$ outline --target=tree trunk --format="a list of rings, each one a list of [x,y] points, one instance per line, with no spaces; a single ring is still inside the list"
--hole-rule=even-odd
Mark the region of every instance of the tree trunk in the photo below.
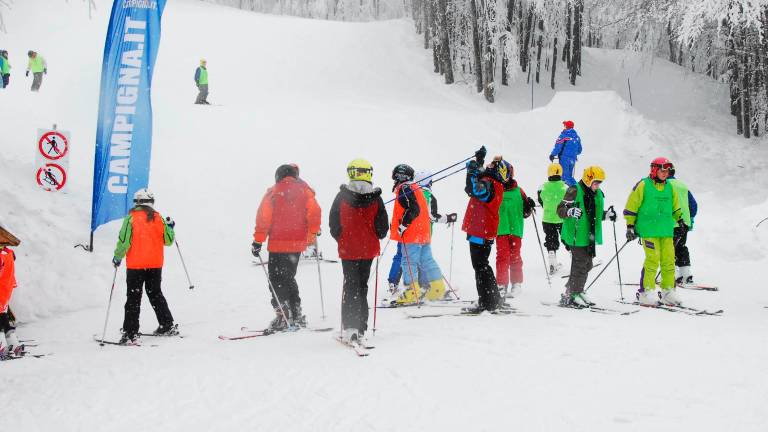
[[[555,85],[556,69],[558,57],[557,55],[558,43],[558,39],[555,35],[553,45],[552,66],[551,75],[551,81],[550,85],[553,90],[555,89]]]
[[[478,93],[483,92],[483,87],[482,64],[480,42],[479,26],[476,0],[470,0],[470,14],[472,30],[473,50],[474,66],[476,81],[476,89]]]
[[[543,20],[539,19],[538,26],[539,33],[537,43],[537,55],[536,76],[535,78],[537,85],[540,81],[541,59],[543,39],[544,25]]]
[[[521,49],[520,60],[521,68],[524,73],[530,62],[529,55],[530,57],[530,47],[533,29],[534,7],[533,2],[529,6],[528,15],[525,27],[523,42],[520,48]]]
[[[674,38],[671,25],[671,21],[672,20],[668,21],[667,29],[667,33],[669,49],[669,61],[673,63],[676,63],[675,52],[675,45]]]
[[[430,0],[422,0],[422,16],[424,35],[424,49],[429,49],[430,46],[431,30],[432,25],[429,18],[429,6]]]
[[[572,30],[572,10],[570,0],[566,0],[566,24],[565,28],[566,32],[566,37],[564,45],[563,54],[563,61],[566,62],[567,68],[570,71],[571,63],[571,52]],[[618,37],[617,39],[617,45],[618,43]]]
[[[570,69],[570,84],[575,85],[577,76],[581,74],[581,48],[582,26],[583,0],[576,0],[574,4],[573,47],[573,52]]]
[[[447,0],[438,0],[437,7],[438,7],[437,16],[437,32],[440,41],[439,48],[439,54],[442,72],[443,73],[446,84],[451,84],[454,82],[453,67],[451,56],[449,33],[447,17]]]

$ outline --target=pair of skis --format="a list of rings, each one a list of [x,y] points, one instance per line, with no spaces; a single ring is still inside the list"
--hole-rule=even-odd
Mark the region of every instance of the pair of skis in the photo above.
[[[123,346],[136,346],[134,347],[145,346],[141,343],[120,343],[119,341],[107,340],[103,340],[97,335],[93,335],[93,339],[102,346],[106,344],[108,345]],[[140,336],[144,337],[167,338],[184,338],[184,335],[179,334],[173,335],[166,335],[151,333],[139,333]],[[160,345],[155,344],[151,344],[147,346],[156,347]]]
[[[246,334],[234,336],[222,335],[217,336],[221,340],[237,340],[250,339],[284,333],[288,333],[300,331],[321,332],[327,332],[334,329],[330,327],[320,328],[314,328],[308,327],[304,328],[298,327],[294,327],[281,331],[277,331],[270,329],[253,329],[243,326],[240,330]]]
[[[564,305],[559,302],[540,302],[546,306],[558,307],[568,309],[583,309],[588,310],[591,312],[608,315],[618,315],[625,316],[634,314],[640,311],[640,309],[638,309],[627,311],[620,310],[602,307],[601,306],[593,305],[588,306]]]
[[[680,305],[672,306],[674,305],[666,305],[659,302],[658,304],[652,305],[643,304],[637,301],[615,300],[619,303],[650,308],[659,309],[671,312],[681,313],[689,315],[700,316],[722,316],[723,312],[723,309],[715,310],[713,311],[705,309],[701,309]]]

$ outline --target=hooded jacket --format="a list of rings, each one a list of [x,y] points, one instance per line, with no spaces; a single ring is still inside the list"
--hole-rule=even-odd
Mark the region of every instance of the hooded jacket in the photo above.
[[[380,239],[386,237],[389,228],[388,217],[379,188],[373,188],[366,182],[353,181],[350,185],[342,185],[332,205],[329,215],[329,224],[331,236],[337,241],[339,257],[343,260],[359,260],[372,259],[380,254]]]

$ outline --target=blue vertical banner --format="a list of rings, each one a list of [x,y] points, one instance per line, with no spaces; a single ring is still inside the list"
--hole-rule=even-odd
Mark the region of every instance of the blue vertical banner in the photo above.
[[[104,49],[95,154],[91,230],[91,234],[102,224],[124,217],[132,206],[132,196],[136,190],[147,187],[149,180],[152,138],[151,82],[161,34],[161,16],[167,0],[114,0]]]

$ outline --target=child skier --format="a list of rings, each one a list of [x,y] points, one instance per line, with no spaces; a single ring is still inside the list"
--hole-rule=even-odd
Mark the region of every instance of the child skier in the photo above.
[[[208,92],[208,80],[207,61],[201,58],[199,67],[196,69],[194,77],[195,83],[199,91],[198,95],[196,99],[195,104],[200,104],[211,105],[207,100]]]
[[[492,246],[497,236],[500,216],[499,211],[502,203],[504,191],[503,183],[508,181],[510,177],[510,165],[500,157],[495,159],[487,168],[482,169],[487,151],[483,145],[475,154],[475,160],[467,162],[467,170],[465,191],[470,198],[468,204],[462,224],[462,230],[466,232],[473,266],[478,294],[478,299],[477,303],[464,311],[471,313],[480,313],[485,310],[495,312],[501,307],[502,303],[493,269],[489,264],[489,258]]]
[[[577,183],[573,175],[574,169],[578,156],[582,152],[582,148],[580,138],[574,128],[574,122],[570,120],[563,121],[564,128],[556,141],[555,145],[549,157],[551,163],[556,157],[562,167],[562,178],[569,186],[573,186]]]
[[[8,59],[8,51],[3,49],[0,53],[0,57],[3,57],[0,60],[0,74],[2,77],[2,84],[0,87],[7,88],[9,84],[11,66]]]
[[[388,217],[381,195],[381,189],[372,187],[372,175],[373,169],[370,163],[363,159],[355,159],[348,164],[347,169],[349,184],[341,186],[329,212],[329,223],[331,236],[338,242],[338,253],[341,260],[344,277],[342,299],[342,340],[347,343],[357,343],[361,342],[367,329],[368,313],[368,304],[367,300],[368,284],[372,262],[380,253],[380,240],[386,237],[389,228]]]
[[[45,59],[36,52],[31,50],[27,52],[29,58],[25,77],[26,76],[28,77],[31,71],[33,74],[33,81],[31,87],[31,91],[35,92],[39,91],[43,79],[43,75],[47,73],[47,65]]]
[[[675,264],[674,227],[682,221],[678,194],[674,187],[667,181],[673,165],[667,158],[659,157],[650,162],[650,175],[637,183],[628,197],[624,212],[624,216],[627,224],[627,242],[641,237],[645,253],[644,269],[641,278],[641,292],[637,293],[639,302],[645,305],[657,305],[660,299],[656,296],[656,271],[661,268],[661,303],[668,305],[681,305],[682,301],[677,295],[675,288]]]
[[[687,240],[688,232],[693,230],[694,220],[697,214],[697,202],[692,194],[689,190],[687,185],[675,177],[676,171],[674,165],[667,180],[672,186],[680,200],[681,212],[681,219],[682,223],[678,223],[674,230],[675,260],[675,279],[676,285],[681,286],[685,284],[694,284],[693,277],[691,270],[690,254],[687,245]]]
[[[309,185],[299,178],[299,168],[294,164],[284,164],[277,168],[275,175],[275,185],[267,190],[258,208],[251,252],[255,257],[259,257],[262,245],[269,238],[267,248],[269,252],[268,263],[269,280],[275,292],[272,296],[271,303],[276,315],[269,325],[269,329],[275,331],[285,330],[290,326],[306,327],[306,319],[302,312],[298,287],[295,277],[300,255],[309,245],[313,245],[320,230],[321,218],[321,210]]]
[[[163,246],[169,246],[173,244],[175,237],[174,229],[175,223],[170,217],[165,219],[154,208],[154,195],[147,189],[140,189],[134,195],[133,201],[135,206],[123,220],[112,262],[115,268],[119,267],[123,258],[126,257],[127,298],[124,308],[125,313],[120,344],[139,344],[139,322],[142,293],[142,287],[146,290],[148,298],[157,318],[159,326],[153,334],[167,336],[179,335],[178,329],[161,289],[162,269],[164,262]]]
[[[602,244],[602,223],[606,216],[612,221],[616,221],[616,214],[611,207],[606,213],[604,209],[604,195],[600,187],[606,177],[603,169],[598,166],[591,166],[584,170],[582,178],[575,186],[569,187],[557,209],[557,215],[564,219],[562,230],[562,242],[570,247],[572,257],[570,273],[565,292],[561,297],[561,306],[581,308],[595,305],[583,292],[588,274],[594,264],[592,260],[596,255],[596,246]]]
[[[548,264],[550,276],[560,269],[562,265],[558,263],[556,253],[559,248],[560,244],[559,238],[562,227],[563,220],[557,213],[557,208],[564,196],[568,187],[562,179],[562,166],[558,163],[551,163],[548,168],[548,181],[542,185],[538,191],[538,201],[543,208],[542,225],[545,236],[545,241],[544,245],[548,252]]]
[[[523,263],[520,252],[524,227],[524,219],[529,217],[535,206],[533,199],[527,196],[514,178],[514,168],[509,164],[509,180],[503,184],[504,188],[503,198],[500,210],[498,230],[496,241],[496,275],[499,291],[503,297],[513,297],[519,293],[523,280]]]
[[[16,286],[15,271],[15,253],[9,248],[20,245],[20,241],[10,233],[0,226],[0,359],[10,356],[18,357],[24,355],[24,345],[20,344],[15,332],[15,327],[11,324],[9,303],[13,291]]]
[[[440,299],[444,296],[445,288],[440,268],[433,258],[431,250],[431,226],[429,209],[424,192],[413,182],[414,176],[414,169],[407,165],[401,164],[393,168],[392,178],[394,182],[393,190],[396,196],[390,229],[390,239],[397,242],[402,243],[403,257],[402,265],[403,281],[408,288],[402,291],[398,288],[394,302],[398,304],[412,304],[421,300],[421,290],[418,283],[420,271],[424,273],[429,284],[429,289],[425,295],[427,299]]]

